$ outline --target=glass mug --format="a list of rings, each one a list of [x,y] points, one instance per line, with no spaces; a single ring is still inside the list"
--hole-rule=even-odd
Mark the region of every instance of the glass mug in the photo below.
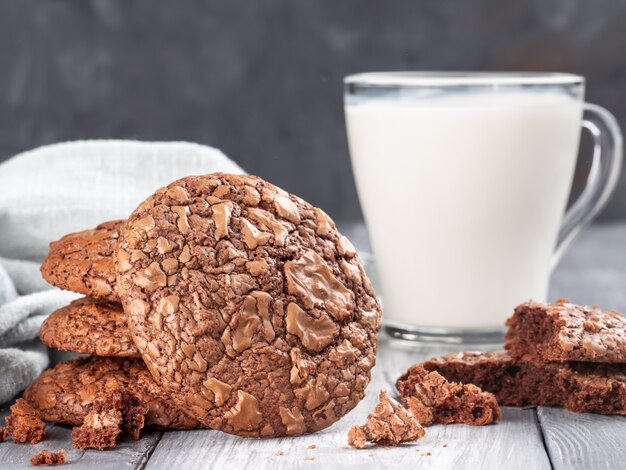
[[[344,78],[345,113],[350,154],[359,197],[372,242],[383,301],[383,324],[392,337],[422,343],[501,344],[505,321],[516,305],[529,299],[546,301],[551,271],[575,234],[603,208],[616,184],[621,167],[622,137],[615,119],[605,108],[584,103],[584,78],[578,75],[533,73],[447,73],[392,72],[359,74]],[[581,126],[589,130],[594,140],[593,164],[583,193],[565,214],[576,163]]]

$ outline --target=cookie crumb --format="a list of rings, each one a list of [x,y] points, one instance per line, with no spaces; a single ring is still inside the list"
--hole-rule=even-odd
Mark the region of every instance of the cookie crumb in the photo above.
[[[30,460],[30,464],[34,466],[46,466],[63,465],[65,462],[65,453],[64,449],[56,451],[51,451],[44,449],[36,454],[32,456]]]
[[[364,448],[367,441],[384,446],[395,446],[401,443],[415,441],[425,435],[425,430],[415,418],[410,410],[405,408],[395,400],[389,397],[385,391],[381,390],[379,396],[379,403],[373,411],[367,418],[366,424],[362,426],[351,426],[348,435],[348,445],[357,448]]]
[[[3,427],[0,427],[0,443],[4,442],[8,434],[6,431],[7,430]]]
[[[373,457],[373,454],[369,453],[368,456],[369,457]]]
[[[308,456],[310,457],[305,457],[304,460],[311,461],[315,460],[315,457]]]
[[[313,444],[311,445],[310,446],[309,444],[308,449],[316,449],[317,446]]]
[[[448,444],[446,443],[444,444],[443,445],[444,448],[448,447]]]
[[[485,392],[473,384],[465,384],[449,381],[436,371],[429,371],[419,364],[410,368],[406,374],[399,378],[396,384],[402,398],[422,426],[429,426],[436,423],[441,424],[463,423],[473,425],[487,425],[500,419],[501,412],[495,396],[489,392]]]
[[[284,452],[279,450],[275,452],[275,455],[279,457],[284,455]]]
[[[432,456],[432,452],[428,452],[424,455],[428,456]]]
[[[3,438],[11,436],[16,443],[28,443],[35,444],[41,441],[44,436],[45,424],[41,419],[38,414],[24,399],[20,398],[10,408],[12,414],[5,418],[6,427],[3,432]]]

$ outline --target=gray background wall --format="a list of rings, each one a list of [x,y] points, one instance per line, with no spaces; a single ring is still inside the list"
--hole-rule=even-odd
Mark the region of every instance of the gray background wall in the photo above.
[[[439,0],[230,0],[226,1],[156,0],[0,0],[0,160],[41,144],[79,138],[133,138],[153,140],[189,140],[218,146],[250,172],[256,173],[322,207],[339,220],[361,218],[351,174],[343,121],[341,79],[346,74],[373,70],[482,69],[568,71],[588,77],[588,100],[612,109],[626,129],[626,0],[443,1]],[[604,218],[626,218],[626,177],[622,178],[618,194],[605,212]],[[577,175],[578,185],[584,178],[584,161]]]

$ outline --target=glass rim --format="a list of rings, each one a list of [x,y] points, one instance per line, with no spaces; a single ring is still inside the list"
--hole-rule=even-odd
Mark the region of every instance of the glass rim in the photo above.
[[[344,85],[368,86],[407,87],[413,86],[418,87],[427,86],[434,87],[457,86],[495,86],[544,85],[572,85],[585,84],[584,76],[568,73],[536,72],[494,72],[430,71],[391,71],[389,72],[372,72],[355,74],[344,77]]]

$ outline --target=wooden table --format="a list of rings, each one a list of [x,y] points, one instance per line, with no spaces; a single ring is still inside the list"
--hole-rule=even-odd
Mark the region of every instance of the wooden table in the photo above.
[[[313,435],[265,440],[243,439],[210,430],[169,432],[147,431],[139,441],[124,441],[114,450],[101,452],[76,450],[71,448],[71,430],[68,426],[48,425],[46,440],[35,446],[8,443],[0,444],[0,468],[12,469],[29,468],[28,458],[42,448],[54,449],[65,448],[72,469],[192,469],[219,468],[265,470],[309,468],[356,469],[371,468],[478,469],[615,469],[626,468],[626,417],[571,413],[558,408],[504,408],[501,423],[477,428],[463,425],[433,426],[428,428],[426,436],[415,444],[392,448],[375,447],[358,450],[348,448],[346,444],[347,429],[354,424],[361,424],[377,401],[377,392],[382,388],[393,391],[395,380],[410,364],[443,351],[414,351],[395,348],[383,337],[376,365],[366,397],[355,410],[331,427]],[[567,296],[575,302],[594,304],[626,311],[626,224],[598,226],[588,229],[577,240],[554,273],[550,296]],[[349,227],[347,231],[359,247],[368,248],[362,227]]]

